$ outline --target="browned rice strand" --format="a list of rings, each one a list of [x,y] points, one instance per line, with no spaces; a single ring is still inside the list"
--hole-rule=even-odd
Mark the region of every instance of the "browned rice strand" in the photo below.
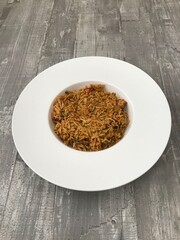
[[[52,119],[55,125],[54,127],[54,131],[61,140],[65,144],[75,149],[85,151],[96,151],[108,148],[118,142],[123,136],[129,121],[128,116],[126,109],[127,102],[123,99],[118,99],[115,93],[106,92],[104,89],[104,85],[97,84],[74,91],[66,91],[65,94],[59,96],[53,105],[52,114],[51,112]]]

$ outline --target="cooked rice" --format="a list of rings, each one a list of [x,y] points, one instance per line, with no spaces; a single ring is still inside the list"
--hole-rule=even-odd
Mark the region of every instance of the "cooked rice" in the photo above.
[[[126,109],[127,102],[123,99],[118,98],[115,93],[106,92],[104,85],[97,84],[74,91],[67,91],[62,95],[58,96],[53,106],[51,115],[54,125],[54,131],[55,133],[63,143],[75,149],[83,151],[97,151],[105,149],[110,147],[116,143],[122,138],[124,134],[129,121],[128,116]]]

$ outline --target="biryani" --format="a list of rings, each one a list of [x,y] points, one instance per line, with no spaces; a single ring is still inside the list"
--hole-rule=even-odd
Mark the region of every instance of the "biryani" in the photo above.
[[[120,98],[113,92],[107,92],[104,85],[100,84],[92,84],[92,85],[73,91],[67,91],[63,94],[57,97],[53,105],[51,115],[52,120],[54,124],[54,132],[63,143],[75,149],[83,151],[97,151],[105,149],[110,147],[117,143],[123,137],[129,122],[127,110],[127,103],[124,99]]]

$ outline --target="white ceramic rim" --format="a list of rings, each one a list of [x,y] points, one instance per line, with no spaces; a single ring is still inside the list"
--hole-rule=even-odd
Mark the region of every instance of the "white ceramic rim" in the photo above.
[[[14,109],[12,121],[12,132],[15,145],[21,157],[33,171],[43,178],[59,186],[75,190],[88,191],[97,191],[110,189],[121,186],[134,180],[139,177],[151,168],[159,158],[163,152],[166,146],[170,135],[171,125],[171,116],[169,106],[165,96],[160,88],[150,76],[138,68],[126,62],[115,59],[103,57],[83,57],[69,60],[59,63],[47,69],[34,78],[25,88],[18,99]],[[66,146],[59,141],[54,135],[49,124],[49,109],[55,97],[63,90],[76,83],[87,82],[87,84],[92,81],[107,84],[117,89],[123,97],[127,99],[128,103],[131,107],[132,120],[130,128],[125,137],[118,143],[112,147],[102,151],[94,152],[84,152],[75,150]]]

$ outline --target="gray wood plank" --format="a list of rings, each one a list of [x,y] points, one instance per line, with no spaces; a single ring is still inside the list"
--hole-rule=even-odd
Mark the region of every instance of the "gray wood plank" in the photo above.
[[[72,0],[37,1],[33,0],[17,1],[11,0],[7,1],[1,0],[0,5],[0,155],[0,240],[14,240],[65,239],[74,240],[97,239],[108,240],[112,239],[131,240],[180,240],[180,207],[179,203],[180,195],[180,151],[179,147],[180,139],[180,114],[179,94],[180,76],[180,19],[179,15],[180,5],[178,0],[152,0],[148,1],[142,0],[102,0],[98,1]],[[170,141],[164,153],[156,165],[146,174],[134,182],[122,187],[108,191],[92,193],[73,191],[57,187],[40,178],[28,168],[17,154],[12,140],[10,127],[13,108],[19,94],[25,86],[37,73],[58,62],[71,58],[89,55],[95,55],[108,56],[125,60],[141,68],[153,77],[163,90],[168,99],[172,113],[173,126]]]
[[[18,96],[27,83],[37,74],[37,66],[40,56],[41,48],[43,44],[47,26],[47,22],[50,17],[51,9],[53,5],[53,1],[34,1],[28,0],[21,3],[11,3],[11,10],[6,16],[0,29],[0,104],[0,159],[0,190],[1,194],[0,203],[0,221],[3,219],[6,202],[9,192],[9,188],[12,178],[16,156],[16,151],[12,140],[11,131],[11,118],[14,105]]]
[[[95,22],[96,34],[96,55],[100,56],[104,56],[111,57],[119,59],[124,59],[124,46],[123,37],[121,31],[121,26],[119,10],[119,4],[117,4],[117,1],[108,1],[108,3],[105,1],[97,1],[96,11],[97,13],[95,17],[96,18]]]
[[[155,39],[154,34],[154,30],[148,14],[147,12],[143,11],[143,8],[141,8],[140,16],[141,15],[140,21],[122,21],[122,30],[125,47],[125,60],[128,62],[133,64],[142,69],[146,72],[152,77],[153,77],[160,86],[161,87],[163,87],[159,66],[157,60],[157,52]]]
[[[4,21],[7,17],[7,16],[9,13],[12,7],[11,4],[7,4],[7,0],[1,0],[0,3],[0,27],[2,25]]]
[[[132,185],[128,184],[126,187],[118,188],[114,190],[97,193],[91,193],[66,190],[57,187],[57,192],[55,200],[55,223],[58,225],[55,225],[54,239],[114,239],[137,239],[136,217],[135,204],[133,196],[134,194]]]
[[[49,0],[46,5],[43,5],[42,1],[25,1],[14,6],[14,11],[12,10],[7,17],[4,23],[0,29],[0,62],[2,63],[0,66],[0,78],[2,83],[1,88],[1,98],[0,107],[3,107],[9,104],[14,104],[18,96],[24,87],[37,73],[37,66],[39,59],[41,49],[43,45],[45,34],[47,27],[47,20],[49,19],[53,2]],[[9,94],[13,92],[10,100],[8,94]]]
[[[74,52],[74,48],[76,36],[76,32],[78,19],[78,15],[80,10],[79,1],[70,1],[62,0],[60,1],[55,1],[51,19],[49,23],[49,26],[44,44],[42,48],[41,57],[39,64],[38,72],[40,72],[54,64],[68,59],[73,58]]]
[[[144,239],[148,236],[150,237],[147,239],[158,239],[162,240],[175,239],[179,239],[179,231],[180,233],[179,224],[180,223],[179,216],[180,211],[179,200],[180,196],[179,183],[179,170],[177,165],[177,161],[173,161],[173,155],[170,149],[158,162],[154,168],[143,176],[143,179],[141,178],[135,182],[136,188],[136,201],[137,221],[138,225],[139,239]]]
[[[78,16],[78,19],[76,32],[76,36],[74,48],[74,57],[78,57],[95,55],[95,0],[94,0],[90,2],[92,3],[90,4],[85,1],[79,2],[79,6],[81,10],[81,11]]]
[[[11,185],[9,191],[9,195],[8,199],[4,213],[4,217],[1,226],[0,239],[5,240],[20,240],[29,239],[33,240],[38,239],[46,239],[48,240],[53,239],[53,210],[55,186],[52,184],[48,183],[39,177],[28,168],[21,160],[17,160],[16,163]]]
[[[139,0],[124,0],[126,1],[122,1],[120,8],[121,20],[124,21],[135,21],[139,20]]]
[[[77,27],[75,44],[74,53],[74,57],[90,56],[95,55],[95,17],[93,13],[83,13],[79,15],[79,17]]]

